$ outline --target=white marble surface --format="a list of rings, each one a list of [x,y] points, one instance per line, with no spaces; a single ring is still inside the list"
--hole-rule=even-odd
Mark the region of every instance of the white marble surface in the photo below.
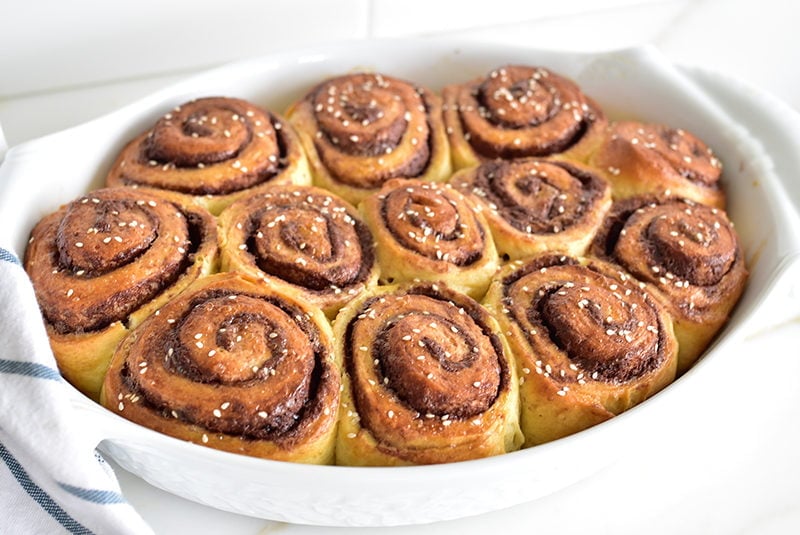
[[[403,2],[351,0],[334,9],[325,1],[265,2],[257,7],[242,1],[229,2],[235,11],[225,12],[210,0],[171,3],[166,18],[154,14],[155,0],[115,2],[113,8],[96,0],[27,3],[16,0],[5,0],[0,36],[0,123],[10,146],[89,120],[208,66],[310,42],[412,35],[447,35],[542,47],[596,50],[646,43],[654,44],[676,62],[728,74],[765,89],[800,111],[800,67],[796,61],[800,36],[795,27],[800,5],[777,0],[635,1],[492,2],[490,13],[477,8],[484,2]],[[623,460],[574,486],[537,501],[477,517],[423,526],[392,528],[334,529],[282,524],[225,513],[183,500],[154,488],[121,469],[117,470],[125,494],[157,533],[298,534],[335,533],[394,534],[527,532],[550,533],[703,533],[779,534],[800,532],[800,356],[800,318],[795,307],[783,314],[781,324],[751,337],[727,357],[731,362],[721,372],[712,395],[703,400],[702,417],[688,418],[684,428],[663,430],[663,437],[653,437],[647,450],[629,452]],[[410,16],[408,9],[426,13],[426,19]]]

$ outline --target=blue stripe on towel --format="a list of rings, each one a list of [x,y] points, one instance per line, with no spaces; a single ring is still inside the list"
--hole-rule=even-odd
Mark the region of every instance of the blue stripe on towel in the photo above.
[[[10,471],[23,489],[49,514],[67,530],[74,535],[92,535],[92,532],[74,519],[66,512],[40,487],[33,482],[30,477],[14,456],[4,446],[0,441],[0,457],[8,467]]]
[[[87,489],[59,482],[60,487],[69,493],[77,497],[86,501],[102,505],[124,503],[126,502],[122,495],[113,491],[93,489]]]
[[[18,258],[14,254],[9,251],[5,249],[0,247],[0,261],[4,261],[18,265],[22,265]]]
[[[62,378],[59,372],[55,369],[38,363],[0,359],[0,373],[5,373],[22,375],[51,380],[60,381]]]

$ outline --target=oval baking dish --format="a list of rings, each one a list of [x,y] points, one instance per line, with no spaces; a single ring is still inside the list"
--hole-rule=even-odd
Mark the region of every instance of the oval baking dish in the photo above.
[[[472,42],[408,40],[352,43],[286,52],[230,65],[201,74],[88,123],[10,149],[0,169],[0,243],[22,256],[29,231],[37,219],[99,184],[121,147],[168,109],[190,99],[211,95],[232,95],[280,110],[322,78],[365,68],[420,82],[438,91],[453,80],[468,80],[499,65],[515,63],[545,66],[575,80],[614,117],[683,125],[708,143],[725,164],[724,181],[731,214],[746,253],[750,278],[745,292],[727,325],[694,368],[654,397],[608,422],[554,442],[491,458],[440,465],[397,468],[364,468],[306,465],[258,459],[206,448],[165,436],[122,419],[73,390],[73,406],[84,415],[102,450],[130,471],[158,487],[203,504],[241,514],[290,522],[325,525],[376,526],[423,523],[473,515],[540,498],[589,476],[621,457],[626,449],[646,440],[649,429],[673,425],[686,406],[689,392],[714,388],[714,368],[724,361],[726,350],[744,335],[769,323],[771,307],[777,307],[800,256],[800,227],[795,209],[800,193],[791,181],[800,170],[796,118],[780,115],[780,104],[753,90],[732,85],[713,75],[676,68],[652,49],[637,49],[598,54],[582,54],[526,49]]]

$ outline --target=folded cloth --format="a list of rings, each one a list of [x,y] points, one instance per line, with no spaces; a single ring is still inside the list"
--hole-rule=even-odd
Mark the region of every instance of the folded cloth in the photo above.
[[[153,532],[123,497],[114,473],[95,449],[94,433],[87,431],[69,401],[68,385],[58,372],[30,281],[16,256],[0,247],[0,512],[0,534],[72,533],[77,534],[147,534]]]

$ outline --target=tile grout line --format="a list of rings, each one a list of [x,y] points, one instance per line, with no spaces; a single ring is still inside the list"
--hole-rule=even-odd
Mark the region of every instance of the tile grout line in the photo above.
[[[54,94],[88,90],[121,84],[143,82],[160,78],[180,76],[190,76],[194,74],[218,67],[229,62],[217,62],[214,63],[175,69],[167,71],[155,71],[150,73],[126,77],[114,78],[90,82],[71,84],[56,86],[45,89],[0,95],[0,105],[4,102],[19,99],[32,98],[46,96]]]
[[[594,16],[599,14],[626,11],[634,9],[645,9],[649,7],[656,6],[685,5],[684,9],[679,17],[683,15],[687,7],[692,4],[691,0],[661,0],[629,4],[560,14],[556,14],[543,17],[506,22],[450,29],[433,33],[429,32],[424,32],[416,34],[405,34],[409,37],[414,35],[428,37],[435,37],[464,34],[474,31],[483,31],[495,29],[512,28],[528,24],[547,23],[579,17]]]
[[[371,39],[374,37],[375,15],[374,0],[363,0],[365,3],[365,8],[364,10],[365,14],[366,32],[365,39]]]

